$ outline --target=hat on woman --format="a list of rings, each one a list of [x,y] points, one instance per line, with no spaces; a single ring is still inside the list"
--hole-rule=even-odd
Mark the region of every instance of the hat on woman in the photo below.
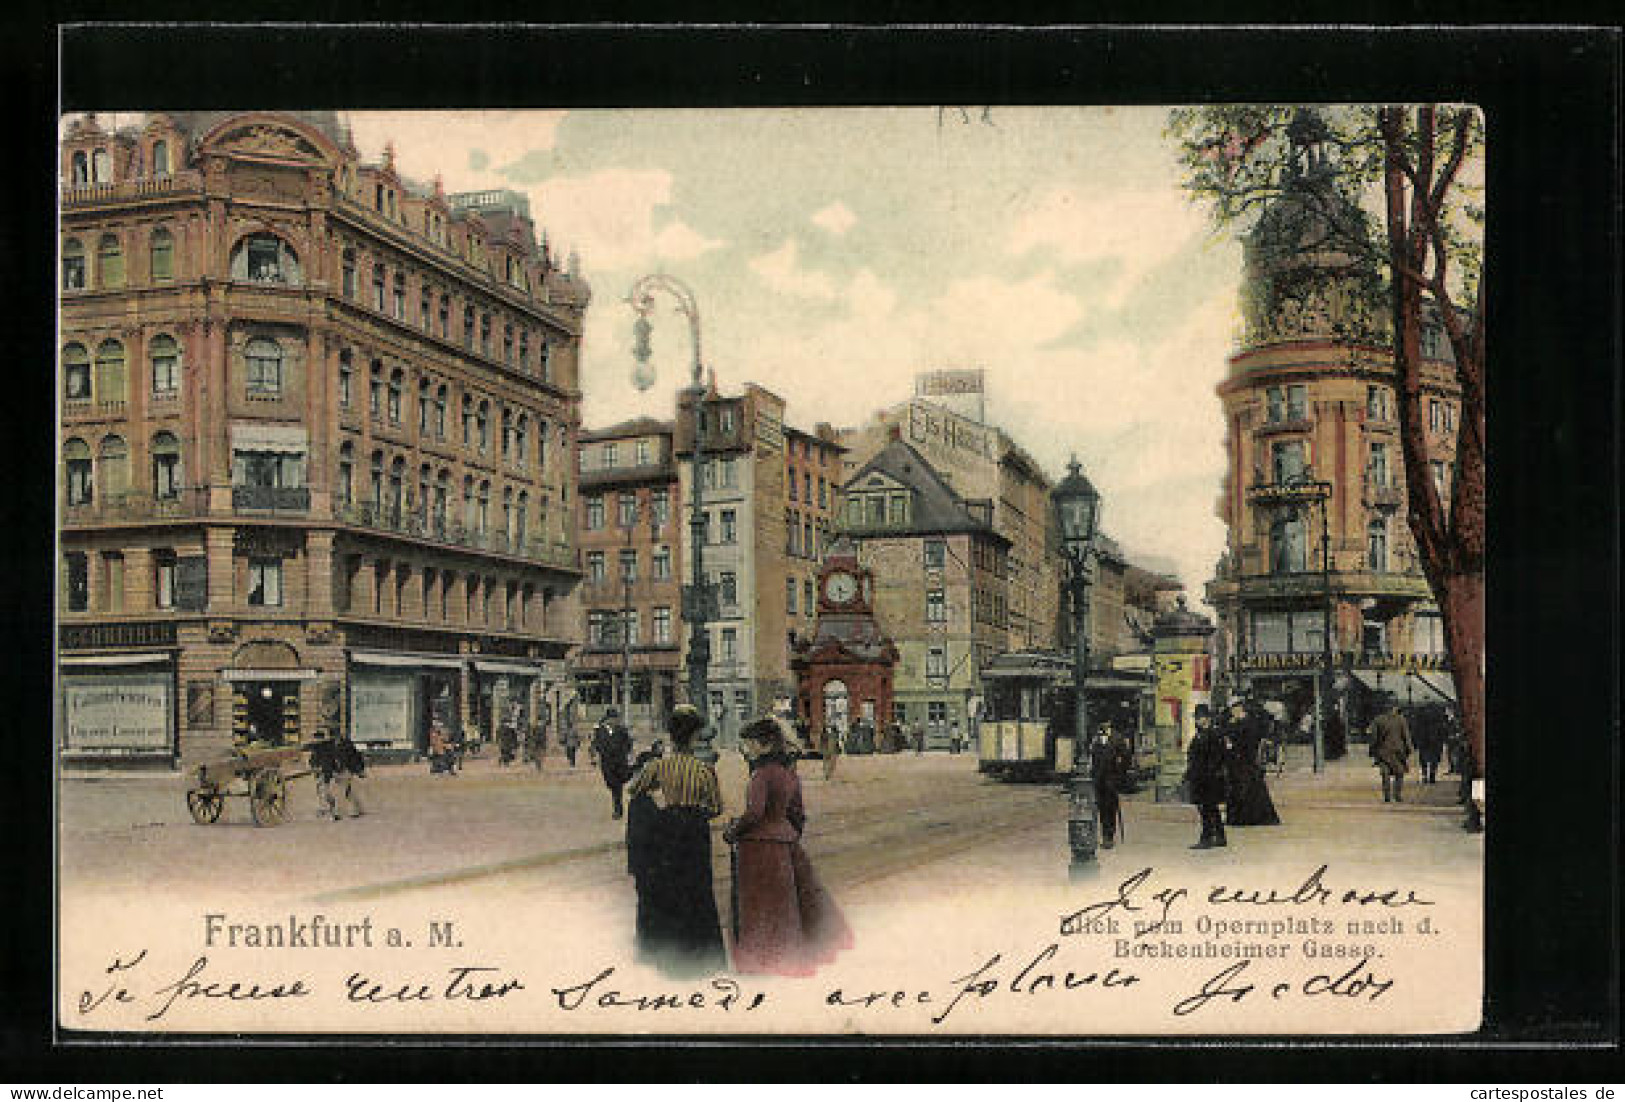
[[[684,704],[674,708],[671,714],[669,726],[674,739],[682,739],[695,733],[704,727],[704,722],[694,705]]]

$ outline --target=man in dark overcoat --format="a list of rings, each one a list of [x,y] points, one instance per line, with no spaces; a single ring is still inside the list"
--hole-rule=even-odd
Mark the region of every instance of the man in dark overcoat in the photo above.
[[[1117,733],[1110,722],[1101,723],[1089,745],[1091,771],[1101,832],[1101,846],[1108,849],[1113,848],[1122,822],[1121,811],[1121,796],[1129,787],[1132,772],[1133,754],[1127,740]]]
[[[1227,799],[1226,748],[1223,739],[1214,727],[1211,709],[1206,703],[1198,703],[1195,708],[1194,719],[1196,732],[1188,748],[1186,780],[1189,801],[1198,807],[1201,821],[1201,837],[1192,849],[1204,849],[1227,846],[1227,842],[1220,805]]]
[[[1384,802],[1402,802],[1402,785],[1414,747],[1408,725],[1396,702],[1390,702],[1389,707],[1374,721],[1370,755],[1380,770]]]
[[[623,788],[631,774],[630,758],[632,745],[629,729],[619,721],[618,709],[610,708],[594,730],[592,745],[604,783],[610,792],[614,819],[623,818]]]

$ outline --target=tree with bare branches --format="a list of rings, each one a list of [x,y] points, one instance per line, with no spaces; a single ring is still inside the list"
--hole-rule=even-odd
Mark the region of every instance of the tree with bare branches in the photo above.
[[[1409,525],[1425,576],[1441,610],[1464,736],[1471,750],[1474,777],[1483,777],[1487,759],[1484,738],[1485,417],[1483,213],[1479,183],[1483,135],[1482,113],[1469,105],[1415,105],[1316,109],[1251,105],[1178,109],[1169,114],[1169,135],[1178,142],[1188,193],[1209,204],[1217,226],[1248,233],[1281,209],[1295,211],[1302,224],[1272,235],[1278,247],[1320,264],[1343,264],[1375,274],[1383,308],[1368,314],[1356,309],[1345,312],[1346,340],[1391,346],[1396,378]],[[1461,397],[1453,488],[1443,496],[1429,472],[1423,404],[1422,331],[1435,323],[1447,336]],[[1317,171],[1323,186],[1303,187],[1303,179]]]

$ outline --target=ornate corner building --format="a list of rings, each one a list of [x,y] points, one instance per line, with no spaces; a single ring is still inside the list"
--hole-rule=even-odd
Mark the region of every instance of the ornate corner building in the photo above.
[[[525,197],[508,191],[453,195],[399,175],[390,150],[381,164],[364,163],[333,112],[148,114],[136,128],[106,129],[91,115],[68,125],[61,146],[59,739],[64,760],[136,760],[171,765],[221,753],[235,741],[297,742],[319,725],[341,724],[374,748],[408,754],[421,745],[431,713],[485,734],[500,717],[543,714],[574,630],[561,602],[579,578],[573,511],[580,329],[590,295],[573,262],[561,268],[535,230]]]
[[[1226,421],[1227,468],[1216,512],[1228,527],[1227,546],[1206,593],[1219,618],[1214,675],[1232,691],[1247,690],[1280,703],[1289,722],[1313,714],[1316,688],[1326,678],[1347,722],[1361,723],[1374,690],[1397,693],[1402,702],[1437,703],[1451,696],[1442,626],[1406,523],[1406,493],[1385,298],[1375,272],[1342,243],[1365,230],[1362,214],[1333,186],[1335,171],[1313,130],[1300,130],[1287,185],[1246,241],[1242,340],[1218,389]],[[1447,497],[1452,479],[1459,389],[1442,329],[1433,324],[1423,332],[1423,390],[1430,475]]]

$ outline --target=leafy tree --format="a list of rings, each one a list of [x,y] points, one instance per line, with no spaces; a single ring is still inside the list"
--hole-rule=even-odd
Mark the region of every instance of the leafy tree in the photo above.
[[[1470,106],[1424,104],[1417,106],[1347,107],[1314,111],[1280,106],[1220,106],[1174,110],[1169,117],[1169,135],[1178,142],[1188,192],[1209,205],[1216,225],[1247,233],[1250,246],[1274,253],[1264,278],[1251,282],[1254,300],[1245,303],[1251,326],[1306,292],[1298,283],[1331,278],[1342,286],[1335,330],[1353,346],[1376,343],[1391,348],[1396,377],[1410,532],[1443,619],[1463,728],[1478,777],[1486,765],[1483,704],[1484,651],[1485,431],[1483,210],[1476,175],[1481,169],[1483,116]],[[1430,475],[1423,404],[1423,331],[1435,325],[1447,336],[1461,396],[1453,487],[1446,501]]]

